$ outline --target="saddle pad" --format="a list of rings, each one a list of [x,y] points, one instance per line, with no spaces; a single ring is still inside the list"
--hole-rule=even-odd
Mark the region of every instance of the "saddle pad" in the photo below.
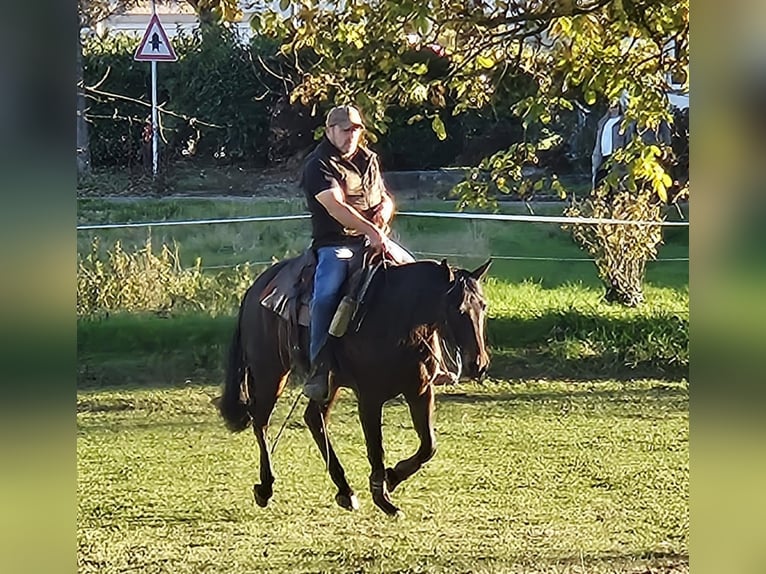
[[[308,326],[309,322],[309,307],[313,285],[313,279],[316,262],[315,256],[312,250],[308,249],[300,256],[288,262],[284,266],[264,288],[259,297],[260,303],[268,309],[274,312],[287,321],[295,320],[299,325]]]

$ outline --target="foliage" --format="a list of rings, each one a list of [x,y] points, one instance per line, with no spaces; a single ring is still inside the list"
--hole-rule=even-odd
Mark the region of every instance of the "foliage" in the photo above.
[[[205,376],[220,377],[221,362],[210,357],[223,357],[241,297],[253,279],[253,269],[245,265],[213,274],[200,273],[199,261],[192,270],[184,270],[177,264],[178,254],[166,249],[158,258],[146,248],[132,253],[121,252],[119,245],[102,257],[92,252],[78,270],[78,317],[78,349],[86,380],[94,369],[101,373],[100,379],[157,377],[151,358],[179,355],[179,367],[192,363],[205,368]],[[527,280],[518,284],[490,277],[485,287],[490,307],[488,339],[495,357],[489,373],[494,376],[540,377],[557,376],[638,376],[687,376],[689,364],[688,291],[652,287],[646,304],[637,310],[601,304],[596,290],[580,285],[567,284],[548,289]],[[104,363],[105,357],[123,356],[115,373]],[[220,314],[226,317],[226,326],[216,319]],[[136,364],[129,368],[125,361],[129,356]],[[201,366],[198,357],[208,357]],[[168,364],[157,366],[164,372]],[[92,321],[108,316],[108,320]]]
[[[628,306],[635,306],[643,302],[644,298],[642,285],[647,261],[656,257],[658,247],[662,240],[662,229],[659,225],[601,224],[586,224],[572,223],[562,227],[570,230],[575,240],[592,255],[600,276],[606,288],[605,299],[610,302],[618,302]],[[601,187],[584,200],[575,202],[564,212],[571,217],[589,217],[601,219],[617,219],[625,221],[645,221],[654,222],[660,220],[661,206],[647,191],[637,197],[622,190],[610,193]]]
[[[131,253],[123,250],[119,241],[108,251],[105,259],[100,255],[98,241],[94,241],[90,253],[78,257],[77,284],[77,316],[83,318],[100,317],[116,311],[139,312],[151,312],[165,315],[171,312],[188,311],[204,311],[214,316],[222,312],[229,312],[233,304],[232,297],[236,298],[251,283],[253,276],[248,266],[237,268],[227,276],[215,277],[203,274],[199,257],[191,268],[181,268],[177,250],[163,244],[158,255],[153,252],[150,238],[142,249]]]
[[[140,3],[140,0],[78,0],[78,7],[79,27],[94,27],[96,24],[105,20],[110,16],[121,13]]]
[[[192,6],[199,17],[203,26],[220,25],[226,22],[231,22],[241,18],[242,14],[239,0],[185,0]]]
[[[159,108],[161,145],[165,148],[160,157],[165,161],[196,156],[224,164],[234,161],[245,164],[264,165],[267,161],[270,142],[269,132],[271,111],[282,91],[281,85],[259,65],[254,65],[254,60],[274,50],[260,42],[251,47],[241,43],[235,31],[224,27],[214,27],[177,35],[174,39],[174,48],[179,57],[178,63],[160,68]],[[150,163],[150,140],[147,136],[151,97],[150,69],[147,64],[134,61],[132,56],[139,39],[123,35],[89,38],[84,45],[84,80],[90,103],[86,116],[91,123],[91,153],[94,165],[115,165],[123,167],[142,165],[146,169]]]
[[[445,117],[498,104],[495,98],[509,69],[524,72],[534,87],[534,92],[511,103],[510,110],[519,117],[525,130],[524,139],[482,161],[455,190],[462,205],[491,205],[497,192],[525,196],[549,188],[564,196],[566,192],[554,173],[536,170],[541,153],[563,145],[559,126],[575,111],[627,96],[626,122],[635,122],[638,133],[655,132],[662,121],[673,122],[667,95],[671,82],[688,82],[688,0],[606,0],[517,3],[508,1],[459,3],[446,1],[384,0],[374,3],[336,0],[326,3],[304,0],[282,3],[292,9],[285,19],[269,12],[261,16],[256,30],[283,39],[282,52],[292,54],[305,68],[304,80],[293,89],[291,97],[304,103],[352,102],[364,109],[372,131],[381,134],[388,132],[393,105],[417,108],[410,121],[427,121],[438,138],[447,139]],[[620,174],[621,184],[644,215],[657,217],[653,196],[667,203],[672,181],[665,168],[673,162],[670,146],[651,145],[638,138],[615,159],[614,170],[627,166]],[[590,251],[607,255],[597,262],[604,281],[617,290],[614,299],[633,305],[640,299],[640,284],[646,260],[657,244],[637,248],[628,244],[626,258],[611,232],[600,230],[593,239],[613,238]],[[628,274],[609,265],[636,255],[638,259],[625,262],[636,271]],[[622,208],[598,210],[616,215]]]
[[[274,12],[264,12],[255,24],[256,31],[283,41],[282,52],[292,54],[305,73],[302,82],[292,90],[292,98],[308,105],[352,101],[365,110],[371,129],[378,134],[386,133],[391,122],[390,110],[395,106],[418,108],[411,121],[427,121],[440,139],[446,138],[445,117],[494,104],[506,74],[523,72],[531,80],[536,92],[511,103],[512,111],[521,117],[535,150],[552,132],[549,128],[576,105],[589,106],[625,93],[630,97],[627,116],[637,121],[639,130],[656,127],[661,119],[671,120],[666,94],[670,78],[685,75],[688,68],[688,1],[593,0],[589,2],[521,3],[503,1],[460,3],[442,1],[384,0],[376,3],[304,0],[281,3],[290,12],[285,18]],[[504,162],[511,169],[517,169],[518,156]],[[507,182],[519,184],[521,180],[509,172]]]
[[[619,574],[643,572],[689,573],[689,443],[688,386],[682,382],[652,381],[619,382],[489,381],[482,385],[465,384],[437,390],[437,456],[393,494],[406,512],[406,520],[384,520],[372,505],[367,488],[369,470],[353,394],[344,391],[333,411],[329,431],[350,483],[357,488],[361,509],[353,513],[341,511],[333,502],[334,491],[321,458],[300,416],[305,401],[288,417],[300,390],[288,386],[273,415],[271,438],[287,423],[274,452],[275,496],[267,509],[256,508],[252,499],[256,447],[252,433],[228,434],[209,401],[218,392],[217,383],[179,382],[151,388],[98,388],[77,393],[77,569],[84,574],[119,571],[193,573],[211,571],[239,574],[247,572],[476,572],[509,572]],[[404,402],[393,402],[386,408],[383,434],[388,464],[412,454],[417,442]]]

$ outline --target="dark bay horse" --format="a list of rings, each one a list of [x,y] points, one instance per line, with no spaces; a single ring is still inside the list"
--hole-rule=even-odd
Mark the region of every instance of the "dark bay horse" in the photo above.
[[[304,419],[328,467],[331,478],[338,489],[335,499],[340,506],[349,510],[358,509],[358,502],[326,433],[324,421],[340,387],[350,388],[356,394],[371,472],[369,480],[373,501],[388,515],[399,513],[389,496],[396,486],[416,472],[436,451],[433,425],[434,393],[430,375],[434,358],[433,340],[438,337],[454,350],[466,376],[479,379],[490,364],[485,342],[486,304],[479,281],[489,268],[490,260],[474,271],[452,268],[446,262],[420,261],[399,266],[385,267],[374,276],[368,290],[364,319],[358,329],[350,328],[342,338],[330,338],[335,364],[331,378],[331,400],[324,406],[309,400]],[[307,329],[302,328],[297,356],[286,335],[287,321],[260,304],[259,298],[264,288],[288,260],[276,264],[259,276],[244,296],[230,353],[227,377],[218,407],[229,429],[235,432],[243,430],[251,423],[260,449],[260,483],[253,486],[256,503],[264,508],[273,493],[274,480],[266,436],[266,431],[272,411],[292,368],[306,367]],[[381,424],[383,403],[399,395],[405,397],[420,444],[415,454],[390,468],[385,467]]]

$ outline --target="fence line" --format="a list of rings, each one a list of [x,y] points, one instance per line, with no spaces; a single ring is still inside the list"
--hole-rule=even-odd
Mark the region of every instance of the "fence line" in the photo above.
[[[272,216],[258,216],[238,218],[195,220],[162,221],[156,222],[119,223],[111,224],[86,224],[77,226],[77,231],[84,230],[113,229],[147,227],[179,226],[206,224],[240,223],[247,222],[280,221],[305,219],[309,217],[308,213],[298,215]]]
[[[406,212],[396,214],[400,216],[423,217],[432,217],[446,219],[456,219],[529,222],[535,223],[582,224],[607,224],[672,227],[688,227],[690,222],[664,221],[622,220],[618,219],[551,216],[469,213],[431,212]],[[89,230],[173,226],[259,222],[297,220],[310,218],[310,214],[297,214],[299,215],[259,216],[237,218],[194,220],[101,224],[83,224],[76,227],[77,231]]]
[[[461,219],[530,222],[536,223],[591,224],[607,224],[653,226],[665,226],[688,227],[690,222],[659,221],[633,220],[625,220],[605,218],[597,218],[554,216],[517,215],[505,214],[461,213],[436,212],[398,212],[398,215],[425,217],[433,217]]]
[[[593,258],[560,258],[538,257],[516,256],[507,256],[487,254],[465,254],[441,253],[417,251],[413,250],[411,253],[428,257],[449,258],[470,258],[479,259],[488,257],[495,260],[533,261],[550,262],[593,262]],[[276,260],[269,260],[267,261],[244,261],[239,263],[207,266],[202,266],[201,270],[231,269],[240,266],[246,265],[250,266],[263,265],[272,265]],[[664,258],[652,260],[648,262],[689,262],[689,258]]]

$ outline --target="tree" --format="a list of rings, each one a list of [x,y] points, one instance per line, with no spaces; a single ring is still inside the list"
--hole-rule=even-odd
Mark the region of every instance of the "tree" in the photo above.
[[[567,192],[554,176],[533,181],[524,168],[537,165],[539,153],[561,141],[554,128],[557,121],[576,106],[587,109],[626,94],[630,98],[626,121],[635,121],[638,131],[655,130],[662,120],[672,122],[667,96],[671,81],[688,82],[688,0],[469,0],[461,3],[455,0],[281,0],[280,11],[264,11],[253,24],[258,33],[282,39],[282,53],[290,56],[303,79],[292,91],[291,98],[307,105],[328,107],[331,103],[352,102],[362,108],[374,136],[386,133],[394,107],[418,107],[410,122],[428,121],[439,138],[446,138],[445,117],[492,104],[506,75],[522,73],[534,79],[534,94],[513,103],[512,109],[521,119],[526,133],[523,141],[482,161],[456,190],[463,205],[492,203],[495,193],[515,193],[523,196],[547,186]],[[670,181],[662,165],[670,149],[638,140],[623,151],[623,171],[614,170],[609,179],[614,188],[611,195],[627,196],[624,201],[599,203],[593,213],[660,218],[660,211],[650,207],[666,199]],[[594,237],[601,249],[590,253],[609,253],[608,261],[623,248],[643,260],[636,267],[642,279],[645,260],[654,253],[661,234],[607,234]],[[600,274],[613,298],[628,305],[641,301],[640,282],[621,286],[620,275]],[[622,242],[649,242],[641,250]],[[627,210],[616,206],[632,205],[640,208]]]
[[[76,84],[77,88],[76,109],[77,124],[76,131],[76,154],[78,179],[90,173],[91,167],[88,126],[86,115],[87,108],[83,72],[83,40],[88,33],[95,29],[96,25],[113,15],[121,13],[138,3],[138,0],[78,0],[78,18],[79,22],[76,59]]]
[[[240,19],[242,14],[238,0],[186,0],[193,7],[199,18],[200,22],[203,26],[219,25],[225,22],[232,22]]]
[[[77,45],[76,68],[77,102],[77,145],[76,152],[78,177],[80,178],[90,173],[91,165],[87,116],[86,93],[83,75],[83,41],[88,34],[92,34],[98,24],[115,15],[121,14],[134,7],[146,3],[141,0],[78,0],[79,31]],[[187,0],[198,15],[202,24],[210,28],[225,22],[234,21],[241,17],[238,0]],[[178,3],[174,0],[155,0],[158,5]]]

